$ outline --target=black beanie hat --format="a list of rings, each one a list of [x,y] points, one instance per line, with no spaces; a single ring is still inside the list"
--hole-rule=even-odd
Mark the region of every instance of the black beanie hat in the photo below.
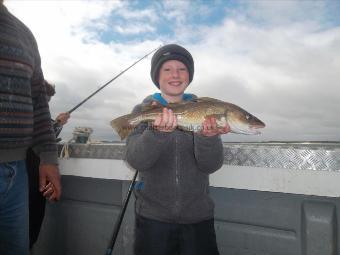
[[[176,44],[169,44],[162,47],[155,52],[152,58],[151,63],[151,72],[150,72],[153,83],[159,88],[159,80],[158,82],[159,75],[159,71],[162,65],[165,61],[172,60],[177,60],[181,62],[186,65],[187,68],[189,73],[189,83],[193,80],[194,70],[194,62],[192,57],[190,53],[184,48]]]

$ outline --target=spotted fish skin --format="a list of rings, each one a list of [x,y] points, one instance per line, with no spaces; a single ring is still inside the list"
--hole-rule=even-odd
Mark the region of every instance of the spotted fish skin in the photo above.
[[[231,132],[242,134],[259,134],[258,128],[264,128],[265,124],[256,117],[243,109],[237,105],[212,98],[203,97],[190,101],[185,101],[178,103],[171,103],[167,105],[167,108],[172,110],[177,119],[178,128],[186,131],[197,132],[201,131],[203,122],[210,117],[216,117],[217,127],[223,127],[227,124],[230,126]],[[151,104],[144,107],[140,113],[134,113],[125,115],[112,120],[111,125],[121,138],[121,139],[125,139],[132,130],[141,122],[153,122],[162,111],[164,107],[158,104],[155,105]]]

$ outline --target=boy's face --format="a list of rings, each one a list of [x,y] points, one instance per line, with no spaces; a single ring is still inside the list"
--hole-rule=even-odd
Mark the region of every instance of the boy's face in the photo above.
[[[175,60],[169,60],[165,62],[164,62],[161,67],[159,73],[159,83],[161,92],[169,96],[178,96],[183,94],[185,90],[189,83],[189,73],[187,68],[186,65],[179,61]]]

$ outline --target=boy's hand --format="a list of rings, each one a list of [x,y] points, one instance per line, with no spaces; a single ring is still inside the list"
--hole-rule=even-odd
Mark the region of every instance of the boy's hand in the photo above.
[[[153,124],[153,127],[157,130],[163,132],[171,132],[175,130],[177,126],[177,119],[172,110],[171,109],[163,108],[163,112],[158,115],[155,120]]]
[[[225,134],[229,132],[230,132],[230,128],[228,124],[225,125],[227,126],[221,127],[217,127],[216,118],[212,117],[210,117],[205,120],[202,125],[202,131],[199,133],[205,136],[209,137],[221,134]]]

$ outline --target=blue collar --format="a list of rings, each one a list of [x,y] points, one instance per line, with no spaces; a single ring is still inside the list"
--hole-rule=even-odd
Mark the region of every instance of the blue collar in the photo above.
[[[164,106],[165,106],[169,103],[162,97],[161,93],[154,93],[152,97],[152,98],[160,103]],[[188,94],[184,93],[183,96],[183,100],[186,101],[191,100],[193,99],[193,95],[192,94]]]

